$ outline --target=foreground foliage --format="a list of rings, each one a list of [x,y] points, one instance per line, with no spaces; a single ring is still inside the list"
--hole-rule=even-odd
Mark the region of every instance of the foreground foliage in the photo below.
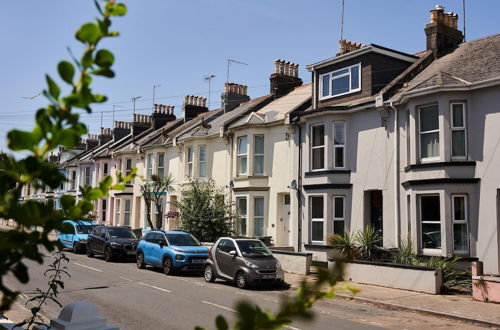
[[[126,14],[126,6],[111,0],[104,0],[102,8],[96,0],[99,16],[96,21],[83,24],[76,32],[75,38],[84,45],[83,55],[78,59],[70,52],[73,61],[60,61],[57,67],[57,72],[69,91],[67,95],[62,95],[62,89],[51,76],[46,75],[47,88],[42,92],[50,104],[36,111],[34,130],[26,131],[14,129],[7,134],[7,144],[10,150],[23,152],[27,157],[17,160],[10,155],[0,164],[0,218],[15,220],[16,228],[6,231],[0,231],[0,291],[3,295],[0,307],[0,312],[8,309],[17,296],[17,292],[10,290],[3,282],[4,276],[11,273],[22,283],[27,283],[29,279],[28,269],[24,262],[26,258],[42,263],[41,246],[51,252],[58,247],[58,243],[49,239],[49,234],[55,230],[64,231],[68,229],[62,225],[63,218],[81,219],[94,209],[93,201],[108,194],[109,189],[124,189],[123,182],[130,180],[133,175],[124,178],[119,174],[114,185],[111,177],[105,177],[96,189],[89,186],[80,187],[82,199],[78,201],[71,195],[61,196],[62,210],[54,210],[54,201],[41,202],[30,200],[20,203],[21,192],[27,184],[36,189],[52,191],[66,180],[62,173],[47,160],[51,152],[61,146],[67,149],[73,149],[79,143],[81,136],[87,132],[85,125],[79,119],[79,115],[73,109],[82,109],[90,113],[92,104],[106,101],[106,96],[92,92],[90,87],[94,77],[101,76],[110,78],[115,75],[111,68],[114,62],[114,55],[108,49],[98,49],[99,43],[105,38],[118,36],[118,33],[110,30],[112,16],[122,16]],[[30,230],[35,227],[41,228],[41,231]]]

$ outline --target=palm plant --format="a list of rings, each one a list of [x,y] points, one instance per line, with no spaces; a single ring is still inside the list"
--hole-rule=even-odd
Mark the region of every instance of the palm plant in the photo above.
[[[362,230],[357,232],[354,236],[354,241],[357,245],[360,254],[362,258],[366,260],[370,260],[374,251],[381,245],[382,241],[382,237],[378,231],[373,227],[369,225]]]
[[[409,236],[406,241],[401,242],[400,246],[394,251],[393,258],[393,262],[397,264],[408,265],[412,265],[419,264],[420,262],[415,253],[416,249],[415,244]]]
[[[359,250],[355,243],[353,236],[347,232],[340,234],[335,234],[328,237],[328,241],[331,246],[339,251],[345,260],[350,261],[357,259],[359,255]]]

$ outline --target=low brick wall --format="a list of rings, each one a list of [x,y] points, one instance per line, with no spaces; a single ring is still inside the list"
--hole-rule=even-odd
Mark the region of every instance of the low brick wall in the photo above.
[[[482,262],[472,262],[472,279],[473,299],[477,301],[489,302],[500,303],[500,275],[483,275],[483,266]]]
[[[303,275],[308,275],[310,272],[310,268],[312,261],[312,253],[303,253],[287,251],[273,249],[272,252],[274,257],[279,260],[281,264],[281,268],[286,272],[298,274]]]
[[[442,273],[440,269],[436,269],[425,267],[400,265],[388,263],[384,263],[361,261],[354,261],[352,262],[347,262],[345,269],[344,280],[358,283],[374,285],[393,288],[432,294],[438,294],[441,292],[442,278]],[[329,261],[329,270],[333,267],[335,261]]]

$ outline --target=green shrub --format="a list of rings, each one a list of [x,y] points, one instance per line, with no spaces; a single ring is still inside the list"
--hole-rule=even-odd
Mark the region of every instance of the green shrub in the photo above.
[[[382,237],[378,231],[373,227],[369,225],[362,230],[357,232],[354,236],[354,240],[357,245],[359,253],[364,260],[371,260],[374,253],[382,243]]]
[[[343,234],[335,234],[328,237],[328,241],[331,246],[339,251],[344,259],[350,261],[357,259],[359,256],[359,249],[355,242],[354,237],[345,231]]]
[[[471,279],[471,275],[469,272],[457,269],[457,263],[460,259],[460,257],[454,256],[455,257],[450,256],[445,258],[441,257],[432,257],[425,261],[425,265],[431,268],[442,269],[442,274],[443,280],[442,287],[444,291],[448,291],[453,288],[460,287],[466,289],[470,291],[472,287]]]

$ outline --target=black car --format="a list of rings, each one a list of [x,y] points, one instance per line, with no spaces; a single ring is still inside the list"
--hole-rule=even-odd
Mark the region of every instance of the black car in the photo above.
[[[88,236],[86,248],[87,257],[91,257],[95,254],[103,255],[106,262],[116,258],[135,258],[136,249],[139,240],[133,231],[129,227],[106,226],[96,226]]]

